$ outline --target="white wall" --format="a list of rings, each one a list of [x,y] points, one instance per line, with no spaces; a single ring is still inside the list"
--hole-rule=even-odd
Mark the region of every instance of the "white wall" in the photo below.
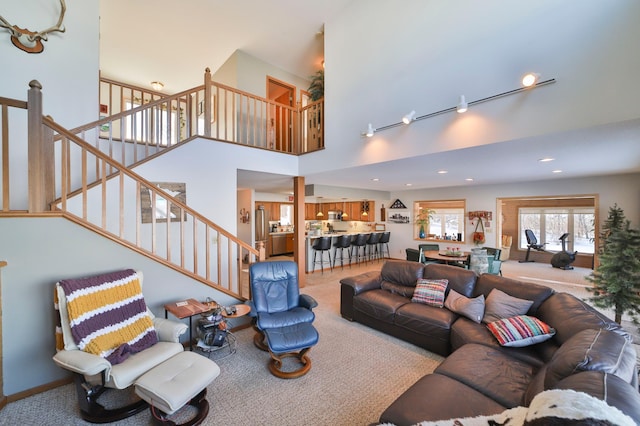
[[[236,50],[228,60],[217,70],[213,74],[213,80],[261,97],[266,97],[267,75],[292,85],[296,86],[297,90],[295,102],[299,100],[299,89],[306,90],[310,84],[307,76],[300,77],[286,71],[252,56],[240,50]]]
[[[484,210],[493,212],[494,220],[492,230],[486,234],[486,246],[499,247],[496,224],[497,198],[536,196],[560,196],[594,194],[599,198],[599,216],[601,223],[606,219],[610,207],[617,203],[635,228],[640,227],[640,174],[621,175],[583,178],[579,179],[561,179],[545,181],[495,185],[480,185],[472,187],[459,187],[406,191],[392,193],[392,200],[399,199],[404,203],[413,218],[413,201],[434,200],[466,199],[466,211]],[[387,222],[387,230],[391,231],[390,250],[392,258],[404,258],[406,247],[416,247],[420,242],[416,238],[413,224],[396,224]],[[468,250],[474,246],[471,242],[457,247]],[[469,241],[472,230],[466,229],[466,240]],[[387,216],[394,211],[387,210]]]
[[[538,1],[532,4],[502,0],[451,2],[404,1],[401,8],[396,3],[382,0],[356,0],[325,26],[325,60],[330,65],[325,74],[325,150],[300,158],[301,170],[306,174],[362,164],[539,135],[544,135],[640,117],[640,105],[637,101],[637,77],[640,73],[640,52],[631,41],[640,39],[640,2],[629,0],[603,2],[598,0]],[[399,122],[402,116],[414,108],[418,116],[455,106],[461,93],[470,101],[518,88],[520,75],[532,70],[541,73],[544,78],[555,78],[557,83],[528,92],[473,106],[477,120],[455,120],[456,114],[444,114],[376,134],[376,150],[367,151],[360,134],[370,122],[377,127]]]
[[[62,218],[3,218],[0,222],[0,255],[9,265],[2,269],[3,366],[4,394],[10,395],[66,377],[66,371],[56,366],[51,359],[55,352],[54,330],[56,321],[53,306],[53,285],[60,279],[77,278],[120,269],[131,268],[143,271],[145,300],[156,316],[164,316],[163,304],[188,298],[203,300],[209,297],[223,304],[236,303],[233,299],[186,277],[149,259]]]
[[[297,157],[228,143],[221,143],[204,139],[196,139],[136,168],[135,172],[152,181],[187,182],[187,203],[191,207],[231,233],[236,233],[238,223],[237,194],[237,170],[242,169],[296,176],[298,172]]]
[[[65,33],[51,33],[44,43],[44,51],[39,54],[29,54],[13,46],[8,31],[0,30],[0,53],[2,72],[0,80],[0,96],[26,101],[30,80],[38,80],[42,86],[43,100],[43,112],[65,127],[70,128],[96,120],[98,115],[99,28],[98,0],[68,0],[63,24],[66,28]],[[0,7],[1,14],[13,24],[31,30],[40,30],[55,25],[59,16],[59,3],[48,0],[35,0],[24,2],[3,0]],[[27,168],[26,116],[10,108],[10,121],[11,139],[19,142],[11,144],[10,159],[12,170],[23,171]],[[15,209],[26,208],[27,181],[23,175],[20,179],[11,179],[11,207]]]

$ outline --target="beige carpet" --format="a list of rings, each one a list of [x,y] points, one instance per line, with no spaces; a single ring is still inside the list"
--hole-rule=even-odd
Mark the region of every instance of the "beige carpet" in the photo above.
[[[311,350],[312,368],[308,374],[298,379],[286,380],[276,378],[267,371],[268,354],[255,348],[252,342],[253,329],[245,329],[236,333],[238,343],[237,352],[218,361],[222,374],[208,387],[208,399],[211,405],[211,411],[204,425],[368,425],[377,421],[381,413],[399,395],[418,379],[431,371],[442,361],[441,357],[356,323],[347,322],[339,316],[339,276],[345,276],[380,267],[381,263],[363,268],[354,267],[350,270],[310,274],[308,286],[302,291],[318,299],[315,325],[320,335],[319,343]],[[68,385],[9,404],[0,413],[0,425],[24,424],[89,425],[78,417],[74,385]],[[146,411],[116,424],[121,425],[150,425],[150,414]]]
[[[442,361],[441,357],[356,323],[347,322],[339,316],[339,278],[379,269],[383,263],[373,262],[366,265],[348,267],[306,275],[307,286],[301,291],[315,297],[319,303],[315,325],[320,332],[320,340],[310,353],[313,365],[311,371],[304,377],[293,380],[282,380],[271,376],[266,367],[269,355],[255,348],[252,343],[253,331],[248,329],[237,332],[237,353],[215,361],[220,365],[222,373],[208,388],[211,411],[204,425],[367,425],[376,422],[383,410],[400,394],[420,377],[432,371]],[[78,418],[74,386],[68,385],[8,405],[0,413],[0,424],[44,424],[85,425],[89,424]],[[582,268],[566,271],[553,268],[549,264],[507,261],[502,266],[504,276],[547,285],[558,291],[565,291],[584,299],[591,295],[585,290],[589,283],[583,278],[592,271]],[[145,411],[117,425],[150,425],[150,415]]]

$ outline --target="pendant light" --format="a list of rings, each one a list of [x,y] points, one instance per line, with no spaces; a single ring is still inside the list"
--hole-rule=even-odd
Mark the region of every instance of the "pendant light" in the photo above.
[[[320,206],[319,210],[316,215],[317,218],[322,218],[324,216],[322,210],[322,203],[320,203]]]
[[[348,217],[348,215],[345,210],[345,203],[343,199],[343,206],[342,213],[341,217],[343,220]]]

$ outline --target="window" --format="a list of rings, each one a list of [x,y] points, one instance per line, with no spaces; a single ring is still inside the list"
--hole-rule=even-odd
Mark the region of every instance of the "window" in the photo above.
[[[455,241],[464,241],[465,231],[464,227],[465,223],[464,219],[465,215],[465,200],[441,200],[436,201],[418,201],[414,202],[414,233],[414,239],[444,240]],[[425,233],[424,238],[421,238],[421,227],[424,227]],[[420,221],[420,218],[427,219],[424,223]],[[426,211],[431,211],[430,216]]]
[[[519,215],[520,249],[527,249],[527,243],[525,235],[525,229],[531,229],[538,239],[538,244],[546,244],[544,249],[554,252],[562,251],[562,242],[559,238],[565,233],[570,233],[565,242],[567,251],[571,252],[576,251],[580,253],[594,254],[594,227],[595,209],[588,207],[564,207],[562,208],[519,208]]]
[[[182,108],[178,110],[175,106],[171,105],[171,112],[166,111],[169,107],[167,103],[162,103],[151,109],[137,112],[133,115],[125,116],[125,136],[126,140],[131,141],[156,143],[167,146],[174,144],[179,140],[180,133],[184,130],[185,124],[184,112]],[[135,98],[133,103],[128,99],[125,104],[127,110],[136,108],[142,105],[140,98]],[[147,98],[144,103],[151,102]]]

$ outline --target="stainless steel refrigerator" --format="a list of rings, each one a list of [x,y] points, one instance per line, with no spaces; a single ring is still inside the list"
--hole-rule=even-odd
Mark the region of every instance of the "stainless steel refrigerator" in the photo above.
[[[259,242],[263,242],[266,250],[269,236],[269,212],[264,209],[264,206],[260,205],[255,211],[255,233],[256,249],[259,245]]]

